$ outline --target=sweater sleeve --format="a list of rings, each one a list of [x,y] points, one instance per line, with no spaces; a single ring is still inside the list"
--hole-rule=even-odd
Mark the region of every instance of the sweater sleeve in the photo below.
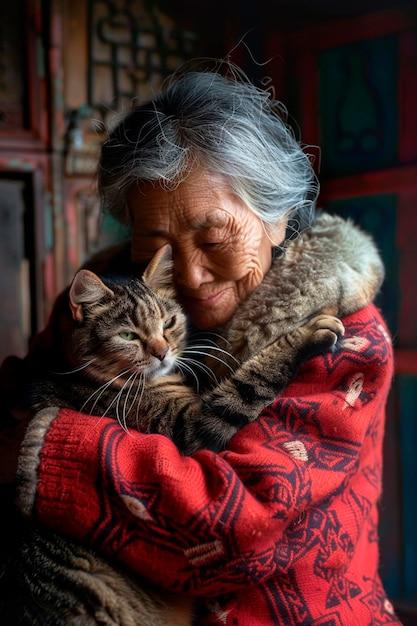
[[[118,559],[134,571],[167,588],[206,595],[223,593],[288,570],[300,555],[291,548],[291,534],[305,517],[330,498],[338,498],[343,490],[354,489],[358,495],[376,502],[380,492],[380,476],[385,404],[392,376],[393,362],[390,340],[380,315],[372,305],[343,319],[346,331],[343,347],[331,353],[316,357],[302,366],[296,378],[278,398],[264,410],[258,419],[235,435],[224,452],[217,454],[202,449],[191,457],[182,456],[173,443],[163,435],[146,435],[123,429],[115,420],[84,415],[70,410],[47,409],[38,414],[28,430],[19,459],[19,502],[24,514],[37,520]]]

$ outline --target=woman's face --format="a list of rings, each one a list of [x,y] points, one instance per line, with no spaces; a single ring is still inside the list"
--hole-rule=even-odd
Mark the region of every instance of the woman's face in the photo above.
[[[282,243],[285,235],[286,221],[281,222],[268,236],[261,220],[239,199],[231,192],[224,179],[219,176],[197,169],[173,191],[167,191],[148,183],[141,184],[139,188],[133,188],[128,195],[128,205],[133,223],[132,248],[132,260],[137,263],[150,260],[156,251],[166,243],[171,244],[173,259],[173,277],[179,300],[195,326],[203,330],[216,328],[227,322],[240,304],[262,281],[271,264],[271,246]]]

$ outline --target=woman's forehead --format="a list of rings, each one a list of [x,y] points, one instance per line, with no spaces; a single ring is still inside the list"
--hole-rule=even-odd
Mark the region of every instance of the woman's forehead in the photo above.
[[[199,166],[195,168],[175,185],[171,184],[167,185],[164,180],[156,181],[143,181],[139,182],[131,188],[128,194],[128,198],[133,196],[139,200],[140,196],[145,197],[155,194],[166,194],[168,197],[172,195],[185,195],[195,193],[202,193],[213,196],[224,193],[231,193],[231,188],[226,178],[218,173],[214,173]]]
[[[134,222],[140,221],[149,225],[154,223],[156,230],[160,229],[165,230],[173,219],[182,221],[190,227],[197,229],[226,225],[231,213],[235,212],[237,204],[242,204],[231,191],[225,180],[218,176],[208,173],[198,171],[194,172],[174,189],[168,190],[150,183],[141,183],[139,187],[132,188],[128,195],[128,206]]]

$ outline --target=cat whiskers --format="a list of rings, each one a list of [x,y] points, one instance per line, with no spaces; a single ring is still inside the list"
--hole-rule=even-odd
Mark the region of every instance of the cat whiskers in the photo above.
[[[88,367],[98,359],[94,358],[93,358],[80,366],[71,370],[65,371],[52,371],[51,369],[51,373],[55,375],[70,375],[78,372]]]
[[[126,381],[125,383],[117,395],[116,415],[119,423],[124,430],[128,433],[128,427],[127,420],[133,406],[136,405],[136,421],[138,425],[138,413],[144,388],[145,387],[144,374],[135,370]],[[122,418],[120,415],[119,410],[120,400],[127,385],[129,385],[124,401],[122,409]],[[136,387],[133,398],[128,407],[128,402],[129,396],[133,387]],[[134,384],[139,375],[139,384]],[[140,394],[139,400],[137,403],[137,399],[139,392]]]
[[[96,407],[101,397],[109,387],[113,385],[116,380],[134,370],[127,379],[104,411],[100,411],[100,417],[105,417],[114,406],[117,421],[124,430],[128,433],[128,418],[133,409],[136,405],[136,424],[140,423],[138,417],[140,404],[145,386],[144,376],[143,373],[139,372],[133,366],[121,372],[103,384],[88,397],[80,409],[81,414],[88,406],[90,415],[94,413]],[[129,403],[129,398],[133,388],[136,388],[133,397]],[[138,384],[134,383],[139,376]],[[120,404],[124,394],[123,404]]]
[[[215,344],[211,346],[206,344],[191,344],[184,349],[182,353],[189,354],[198,354],[207,357],[212,358],[218,361],[227,367],[232,371],[235,369],[219,356],[212,354],[211,350],[212,351],[218,351],[216,352],[226,355],[230,359],[235,362],[237,368],[241,365],[240,361],[229,352],[226,350],[221,348]]]
[[[93,414],[95,408],[100,398],[107,388],[113,384],[116,380],[124,375],[129,372],[131,368],[128,368],[115,376],[96,389],[86,400],[80,409],[81,413],[93,399],[95,395],[96,397],[90,409],[89,413]],[[102,416],[106,415],[111,407],[117,399],[118,394],[112,401],[105,411]]]
[[[131,367],[111,379],[102,385],[89,396],[80,408],[80,412],[82,413],[93,399],[95,396],[95,399],[89,411],[90,415],[94,413],[95,408],[101,397],[108,387],[112,385],[116,380],[127,373]],[[53,371],[52,373],[56,375],[70,375],[79,372],[93,364],[98,359],[93,358],[78,367],[64,372]],[[126,382],[123,387],[109,405],[101,416],[102,418],[106,415],[113,405],[121,396],[123,389],[130,380],[135,378],[138,374],[136,371]],[[118,407],[117,403],[117,414],[120,425],[127,431],[127,427],[121,421],[119,418]],[[123,422],[126,424],[125,409],[123,412],[124,417]],[[126,397],[125,406],[127,399]]]
[[[200,367],[203,371],[206,370],[206,373],[213,378],[214,376],[208,367],[204,366],[196,360],[182,357],[177,357],[176,366],[182,375],[186,377],[185,372],[188,372],[195,379],[196,383],[196,392],[199,393],[199,379],[192,366],[187,363],[192,363],[196,367]]]
[[[213,342],[213,345],[201,344],[192,344],[186,347],[183,351],[183,356],[177,358],[177,365],[180,371],[182,367],[191,373],[196,380],[197,384],[197,392],[199,387],[198,382],[198,378],[192,367],[198,368],[204,373],[216,384],[219,384],[215,374],[206,363],[189,357],[186,355],[198,355],[216,360],[232,372],[238,367],[240,366],[240,361],[227,351],[219,347]],[[213,351],[226,355],[227,358],[232,360],[237,365],[234,367],[220,356],[213,354]]]
[[[141,405],[143,395],[145,387],[146,380],[146,376],[144,372],[140,376],[140,385],[137,385],[137,388],[136,393],[134,399],[134,403],[136,403],[136,422],[137,430],[140,430],[139,417],[139,409]],[[137,396],[140,391],[139,401],[136,401]]]

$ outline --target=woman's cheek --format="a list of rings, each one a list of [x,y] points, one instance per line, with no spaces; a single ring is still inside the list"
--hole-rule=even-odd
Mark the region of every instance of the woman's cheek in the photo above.
[[[240,237],[225,245],[220,248],[213,250],[212,256],[212,260],[217,269],[218,273],[230,280],[239,280],[244,279],[247,275],[255,270],[257,272],[260,265],[260,260],[257,255],[259,251],[254,244],[253,240],[248,241],[247,238]]]
[[[260,285],[264,277],[264,274],[260,265],[256,264],[251,270],[244,278],[240,280],[238,285],[239,295],[240,299],[243,300],[255,289]]]

